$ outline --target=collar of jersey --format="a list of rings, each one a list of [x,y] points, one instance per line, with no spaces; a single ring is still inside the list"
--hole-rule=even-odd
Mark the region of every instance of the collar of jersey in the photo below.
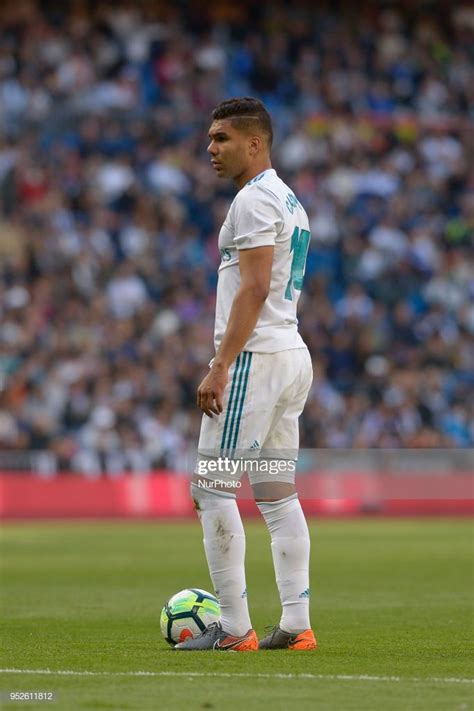
[[[262,172],[249,181],[245,186],[250,185],[257,182],[262,179],[265,175],[265,174],[271,172],[269,171],[275,172],[275,171],[272,167],[271,169],[267,169]]]

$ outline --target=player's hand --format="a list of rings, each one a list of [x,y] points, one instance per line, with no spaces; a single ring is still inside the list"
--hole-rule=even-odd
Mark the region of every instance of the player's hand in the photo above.
[[[197,405],[205,414],[212,418],[213,414],[218,415],[223,411],[223,397],[228,378],[228,369],[213,366],[208,374],[201,383],[197,391]]]

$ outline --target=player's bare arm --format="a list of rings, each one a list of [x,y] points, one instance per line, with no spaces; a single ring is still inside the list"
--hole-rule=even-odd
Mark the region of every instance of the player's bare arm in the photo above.
[[[257,323],[261,310],[269,292],[270,286],[274,247],[270,245],[256,248],[239,251],[239,266],[241,283],[233,301],[226,330],[209,373],[202,381],[197,392],[197,403],[200,409],[210,417],[220,414],[223,408],[223,395],[227,380],[230,366],[244,347],[251,335]]]

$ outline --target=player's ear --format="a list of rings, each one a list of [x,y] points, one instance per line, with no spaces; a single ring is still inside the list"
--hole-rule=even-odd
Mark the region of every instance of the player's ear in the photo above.
[[[252,136],[249,140],[249,151],[250,155],[254,156],[258,153],[261,147],[261,138],[258,136]]]

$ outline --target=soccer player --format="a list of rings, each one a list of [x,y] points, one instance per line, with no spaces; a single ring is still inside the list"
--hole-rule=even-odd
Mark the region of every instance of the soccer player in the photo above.
[[[291,189],[279,178],[271,164],[270,156],[273,134],[271,118],[263,104],[257,99],[247,97],[225,100],[213,111],[208,152],[218,177],[234,179],[238,191],[218,236],[221,259],[218,276],[215,328],[215,357],[198,389],[197,403],[203,413],[196,468],[190,491],[204,532],[204,545],[210,573],[221,608],[221,618],[195,639],[188,639],[176,646],[175,650],[224,650],[247,651],[263,649],[311,650],[317,646],[309,621],[309,562],[310,542],[308,529],[295,488],[295,463],[299,443],[298,420],[305,403],[313,375],[310,353],[298,332],[296,310],[302,285],[310,233],[307,215]],[[249,616],[244,565],[245,536],[235,494],[242,471],[242,459],[258,506],[269,528],[275,573],[282,606],[281,622],[259,644]]]

